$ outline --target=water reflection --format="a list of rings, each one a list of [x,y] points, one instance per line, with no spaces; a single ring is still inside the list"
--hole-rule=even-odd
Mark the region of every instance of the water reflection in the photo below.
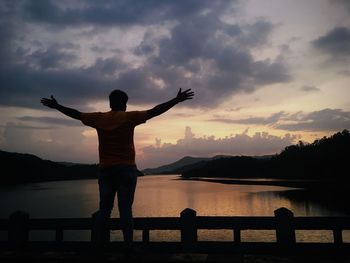
[[[183,209],[187,207],[191,208],[197,211],[197,215],[229,215],[233,216],[242,215],[273,215],[273,211],[281,206],[290,207],[291,205],[289,199],[270,194],[271,191],[282,191],[289,190],[292,188],[274,186],[234,185],[230,185],[198,181],[171,180],[171,176],[158,176],[156,181],[154,177],[146,178],[139,182],[134,206],[135,216],[178,216]],[[260,195],[256,195],[256,193],[264,193]]]
[[[297,193],[296,189],[285,187],[261,185],[244,185],[224,184],[200,181],[176,180],[177,176],[147,176],[139,178],[133,209],[135,217],[152,217],[179,216],[181,211],[187,207],[191,208],[197,211],[198,216],[272,216],[277,208],[285,207],[293,211],[296,216],[332,216],[349,214],[349,210],[336,210],[333,206],[325,205],[305,196],[292,194]],[[22,210],[30,213],[31,218],[40,218],[89,217],[98,207],[98,188],[96,180],[81,180],[79,181],[65,181],[31,184],[0,189],[0,217],[5,218],[17,210]],[[232,231],[225,230],[214,234],[209,231],[200,231],[198,239],[205,240],[212,238],[230,241],[234,238]],[[172,233],[157,232],[151,233],[152,239],[158,239],[177,240],[179,235],[176,231]],[[112,239],[121,240],[120,231],[113,231]],[[112,216],[118,217],[118,210],[114,209]],[[247,237],[254,240],[254,234],[247,233]],[[301,234],[301,240],[305,239],[306,235]],[[274,235],[270,233],[271,238],[273,242]]]
[[[198,215],[265,216],[272,216],[274,210],[280,207],[286,207],[294,212],[295,216],[321,216],[344,215],[349,214],[349,209],[342,205],[340,209],[335,202],[322,202],[309,194],[296,189],[286,187],[259,185],[238,185],[214,183],[201,181],[176,180],[177,176],[146,176],[139,179],[135,197],[134,210],[135,216],[145,217],[160,216],[178,216],[183,209],[187,207],[196,210]],[[11,213],[17,210],[23,210],[29,212],[32,217],[89,217],[98,207],[98,188],[96,180],[82,180],[78,181],[65,181],[30,184],[4,188],[0,189],[0,217],[6,217]],[[113,216],[118,216],[118,210],[113,210]]]

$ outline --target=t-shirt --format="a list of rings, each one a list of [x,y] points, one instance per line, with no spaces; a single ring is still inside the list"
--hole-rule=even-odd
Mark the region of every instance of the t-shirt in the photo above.
[[[88,126],[94,127],[97,131],[99,142],[99,160],[100,166],[108,166],[118,164],[125,164],[134,165],[135,161],[134,134],[134,128],[138,125],[146,122],[147,118],[147,111],[132,111],[128,112],[120,111],[111,111],[107,112],[81,113],[81,119],[82,123]]]

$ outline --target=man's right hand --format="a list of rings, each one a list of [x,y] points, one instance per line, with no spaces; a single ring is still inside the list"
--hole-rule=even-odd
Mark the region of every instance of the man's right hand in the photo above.
[[[50,108],[58,109],[57,108],[58,104],[59,105],[56,99],[51,95],[51,99],[46,98],[42,98],[41,101],[42,104]]]

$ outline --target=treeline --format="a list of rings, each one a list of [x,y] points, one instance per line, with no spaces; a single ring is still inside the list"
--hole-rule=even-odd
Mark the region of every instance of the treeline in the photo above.
[[[350,134],[348,130],[344,130],[329,137],[325,137],[309,144],[305,144],[301,141],[297,144],[286,147],[281,153],[275,155],[270,158],[257,158],[246,156],[238,156],[214,160],[202,163],[200,167],[186,167],[182,173],[182,177],[228,177],[241,178],[248,177],[302,179],[348,180],[348,165],[350,153]]]
[[[5,185],[36,182],[64,180],[97,178],[98,170],[97,165],[91,165],[77,164],[67,165],[47,160],[44,160],[36,156],[29,154],[14,153],[2,151],[0,151],[0,159],[2,172],[0,178],[0,185]]]

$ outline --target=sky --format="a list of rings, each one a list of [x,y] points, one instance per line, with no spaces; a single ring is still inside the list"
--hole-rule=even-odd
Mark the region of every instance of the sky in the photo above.
[[[109,111],[108,96],[113,89],[122,89],[129,94],[128,110],[147,110],[176,96],[178,89],[192,89],[195,93],[194,99],[178,105],[166,113],[135,128],[135,144],[139,168],[149,168],[173,162],[185,156],[246,155],[261,155],[278,153],[286,147],[299,141],[310,142],[350,127],[350,0],[245,0],[178,0],[117,0],[111,1],[75,0],[0,0],[0,150],[34,154],[44,159],[81,163],[98,163],[97,131],[40,104],[40,98],[54,95],[60,104],[85,112]]]

